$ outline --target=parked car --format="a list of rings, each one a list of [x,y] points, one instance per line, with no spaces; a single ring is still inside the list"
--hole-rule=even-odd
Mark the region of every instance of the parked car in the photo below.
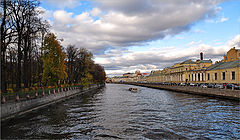
[[[224,86],[220,84],[217,84],[213,87],[223,89],[224,87]]]
[[[240,90],[240,85],[234,85],[234,89],[236,90]]]
[[[209,88],[213,88],[214,85],[210,83],[206,86]]]
[[[184,83],[180,83],[180,86],[186,86],[186,84]]]
[[[190,83],[190,86],[195,86],[195,84],[194,83]]]
[[[232,89],[232,87],[236,86],[233,84],[228,84],[226,85],[227,89]]]
[[[207,88],[207,85],[203,84],[198,85],[202,88]]]

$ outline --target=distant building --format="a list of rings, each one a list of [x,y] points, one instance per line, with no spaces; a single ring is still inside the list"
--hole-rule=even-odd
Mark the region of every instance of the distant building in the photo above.
[[[158,82],[181,83],[229,83],[240,84],[240,49],[237,49],[234,47],[227,52],[227,55],[224,55],[224,59],[219,62],[218,62],[214,64],[213,65],[211,60],[204,60],[202,51],[200,54],[200,59],[195,61],[191,60],[191,59],[178,63],[174,64],[173,66],[164,68],[163,70],[153,71],[149,74],[150,73],[140,73],[140,71],[136,71],[135,73],[126,73],[122,75],[124,76],[112,78],[113,83],[114,82]]]
[[[151,72],[151,74],[145,79],[149,82],[160,82],[181,83],[231,83],[240,84],[240,49],[237,49],[234,47],[227,52],[227,55],[225,55],[223,60],[214,64],[213,65],[211,60],[204,60],[203,58],[203,54],[201,51],[200,56],[200,60],[193,61],[190,59],[166,68],[162,70]]]
[[[237,49],[234,47],[230,49],[227,53],[227,55],[225,55],[223,60],[220,62],[228,62],[238,60],[240,60],[240,49]]]
[[[170,82],[174,83],[189,82],[200,82],[205,80],[205,76],[204,72],[208,67],[212,65],[212,61],[210,60],[201,60],[193,61],[190,59],[183,62],[175,64],[173,66],[163,69],[165,70],[155,72],[148,77],[150,79],[147,81],[156,82]]]

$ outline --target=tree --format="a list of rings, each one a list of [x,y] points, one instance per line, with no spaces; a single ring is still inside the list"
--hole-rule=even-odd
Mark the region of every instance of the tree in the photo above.
[[[78,67],[78,79],[74,79],[78,81],[79,79],[79,84],[80,82],[82,86],[87,87],[90,83],[92,80],[92,75],[91,75],[89,70],[90,70],[89,68],[91,63],[93,63],[92,59],[93,57],[92,53],[87,50],[84,48],[80,48],[78,52],[77,62],[78,64],[77,69]]]
[[[78,54],[78,50],[76,49],[74,45],[69,45],[66,50],[67,60],[67,70],[68,78],[68,82],[71,86],[72,83],[74,83],[74,73],[73,71],[75,67],[76,59]]]
[[[90,72],[93,77],[94,82],[97,83],[104,83],[106,79],[106,74],[103,67],[101,65],[97,64],[93,64],[95,63],[91,64]]]
[[[58,85],[60,81],[62,81],[66,79],[67,78],[67,74],[65,71],[66,67],[65,64],[65,60],[64,60],[66,56],[65,53],[63,53],[62,49],[59,43],[56,38],[56,36],[52,33],[48,34],[47,34],[44,41],[44,45],[42,48],[43,54],[42,58],[43,62],[43,71],[42,80],[45,85]]]

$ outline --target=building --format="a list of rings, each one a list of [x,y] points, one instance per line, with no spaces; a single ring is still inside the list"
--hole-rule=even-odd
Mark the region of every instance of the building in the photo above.
[[[140,71],[136,71],[135,73],[127,73],[123,74],[123,76],[112,79],[114,83],[115,82],[151,82],[155,82],[182,83],[229,83],[240,84],[240,49],[237,49],[234,47],[227,52],[227,55],[224,55],[224,59],[219,62],[214,63],[213,65],[211,60],[204,60],[202,51],[200,54],[200,59],[195,61],[191,60],[191,59],[178,63],[174,64],[173,66],[164,68],[163,70],[153,71],[149,74],[140,73]]]
[[[236,61],[220,62],[213,65],[208,68],[207,67],[206,74],[206,83],[231,83],[240,84],[240,60],[234,60]]]
[[[204,60],[203,58],[203,54],[201,51],[200,56],[200,60],[193,61],[190,59],[173,65],[173,66],[165,68],[165,69],[153,72],[148,76],[146,81],[151,82],[158,82],[179,83],[229,83],[240,84],[240,49],[236,49],[235,47],[231,49],[230,49],[224,57],[224,59],[217,63],[213,65],[211,60]]]

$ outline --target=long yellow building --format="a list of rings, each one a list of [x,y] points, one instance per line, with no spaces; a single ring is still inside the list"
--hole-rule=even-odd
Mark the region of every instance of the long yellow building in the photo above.
[[[206,71],[206,82],[209,83],[234,83],[239,84],[240,82],[240,60],[236,60],[234,61],[224,62],[220,62],[209,67]]]
[[[174,64],[173,66],[165,68],[165,69],[161,71],[161,70],[154,72],[152,72],[150,76],[147,77],[146,81],[151,82],[160,82],[181,83],[229,83],[240,84],[240,49],[237,49],[234,47],[227,52],[227,54],[222,61],[215,63],[217,64],[212,64],[212,60],[203,60],[203,55],[201,52],[201,59],[196,61],[188,60],[185,61],[180,63]]]

